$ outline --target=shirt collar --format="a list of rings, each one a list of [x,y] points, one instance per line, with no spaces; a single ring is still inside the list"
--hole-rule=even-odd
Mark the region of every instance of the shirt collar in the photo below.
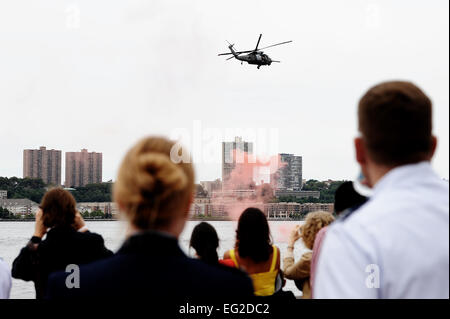
[[[177,238],[167,233],[153,230],[147,230],[138,232],[131,236],[127,239],[117,253],[136,253],[151,254],[164,255],[171,254],[174,256],[185,256],[178,244]]]
[[[425,173],[433,173],[430,162],[428,161],[423,161],[418,163],[403,165],[392,169],[381,178],[375,185],[373,189],[373,196],[375,196],[382,190],[390,187],[395,184],[396,186],[400,183],[406,182],[406,183],[410,184],[412,179],[422,179]]]

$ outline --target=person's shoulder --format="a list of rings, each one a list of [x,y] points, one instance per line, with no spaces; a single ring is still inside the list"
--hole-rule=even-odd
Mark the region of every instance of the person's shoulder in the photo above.
[[[343,220],[337,220],[327,227],[323,240],[324,241],[323,246],[334,251],[345,251],[354,250],[362,252],[368,252],[371,250],[373,239],[373,235],[370,230],[371,225],[363,215],[368,213],[367,208],[362,207],[357,211],[356,211],[349,217]]]
[[[339,231],[354,233],[359,233],[361,230],[361,234],[370,232],[371,229],[376,229],[380,228],[380,224],[386,223],[386,216],[392,215],[390,211],[394,210],[393,203],[393,199],[382,198],[381,196],[377,198],[371,198],[358,208],[354,208],[344,211],[330,227],[334,232]]]
[[[65,298],[69,293],[67,292],[69,292],[65,283],[66,281],[67,275],[68,274],[63,271],[58,271],[50,274],[48,278],[47,287],[47,293],[46,298],[53,299]]]
[[[97,240],[103,240],[103,238],[100,234],[93,232],[89,231],[81,232],[77,231],[78,236],[90,239]]]
[[[104,241],[101,235],[94,232],[88,231],[82,232],[78,231],[71,227],[60,228],[50,229],[45,238],[41,243],[45,243],[60,242],[62,239],[68,241],[78,240],[79,241],[84,241],[99,242],[103,243]]]
[[[387,229],[394,228],[403,225],[405,220],[411,221],[421,222],[426,218],[431,220],[436,219],[442,216],[448,216],[448,203],[449,199],[448,194],[448,183],[431,174],[422,180],[413,179],[410,184],[405,184],[404,180],[396,187],[390,187],[379,191],[363,205],[358,209],[343,218],[338,218],[338,222],[341,222],[342,227],[347,230],[362,229],[368,234],[385,234]]]
[[[104,241],[103,237],[99,234],[94,232],[89,231],[83,232],[79,232],[77,231],[75,236],[80,240],[81,240],[90,244],[99,245],[104,245]]]
[[[230,251],[232,250],[227,250],[224,254],[224,259],[230,259],[231,258],[231,254]]]
[[[277,262],[279,262],[280,259],[281,261],[281,251],[279,247],[275,245],[273,245],[273,246],[276,251]]]
[[[219,264],[215,265],[211,265],[199,260],[191,258],[185,258],[185,262],[189,264],[192,267],[198,269],[198,271],[203,273],[207,276],[214,277],[218,275],[227,276],[238,278],[244,278],[247,276],[243,272],[236,268],[226,266]]]
[[[123,264],[123,261],[119,260],[124,256],[115,254],[115,255],[98,260],[88,264],[81,265],[76,269],[71,269],[72,272],[60,271],[55,272],[49,275],[48,280],[48,298],[53,299],[77,297],[86,297],[96,293],[97,291],[103,289],[102,285],[109,281],[114,276],[110,275],[115,272],[119,272],[117,265]],[[66,281],[70,275],[79,276],[81,284],[80,285],[81,288],[73,289],[67,289]]]
[[[7,263],[0,257],[0,272],[9,272],[11,271]]]
[[[219,264],[215,265],[211,265],[207,264],[202,261],[194,259],[186,258],[187,262],[190,263],[191,267],[195,268],[197,273],[201,275],[204,279],[206,281],[219,286],[220,287],[239,285],[243,285],[246,286],[251,285],[251,280],[248,275],[239,269]]]

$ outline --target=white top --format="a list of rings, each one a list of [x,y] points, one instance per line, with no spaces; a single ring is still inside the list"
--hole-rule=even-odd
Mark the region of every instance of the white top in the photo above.
[[[390,171],[375,185],[373,194],[369,201],[346,219],[337,221],[329,227],[320,253],[314,286],[314,298],[449,298],[449,185],[435,174],[427,161],[416,164],[401,166]]]
[[[10,295],[11,285],[12,287],[11,271],[7,263],[0,258],[0,299],[8,299]]]

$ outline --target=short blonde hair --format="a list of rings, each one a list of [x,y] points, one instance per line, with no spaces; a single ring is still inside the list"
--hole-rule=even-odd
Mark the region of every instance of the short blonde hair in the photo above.
[[[307,214],[305,219],[305,223],[303,224],[301,229],[303,241],[307,248],[312,249],[314,245],[315,238],[320,229],[331,224],[335,220],[331,213],[323,211],[312,212]]]
[[[113,193],[114,200],[121,205],[129,221],[139,229],[155,229],[169,224],[172,220],[180,217],[187,210],[193,194],[194,186],[194,171],[191,163],[181,162],[177,164],[172,161],[170,157],[172,148],[177,144],[163,137],[148,137],[141,140],[129,150],[122,162],[114,188]]]

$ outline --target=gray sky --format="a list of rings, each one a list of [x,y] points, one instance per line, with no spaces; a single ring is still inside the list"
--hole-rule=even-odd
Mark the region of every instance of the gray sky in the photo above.
[[[215,128],[222,133],[227,128],[278,128],[278,150],[303,156],[303,177],[321,179],[354,179],[359,171],[354,156],[352,140],[356,133],[356,104],[361,95],[371,86],[383,80],[408,79],[421,86],[434,102],[434,130],[440,140],[433,166],[442,177],[449,177],[449,4],[447,0],[347,1],[214,1],[206,0],[114,1],[110,0],[60,1],[15,0],[0,2],[0,81],[1,157],[0,176],[22,176],[22,149],[43,146],[64,151],[78,151],[82,148],[103,153],[103,180],[114,179],[122,156],[137,139],[148,134],[171,134],[176,127],[192,131],[196,120],[205,128]],[[227,39],[240,50],[254,49],[259,33],[263,33],[262,46],[288,40],[295,42],[267,50],[270,57],[283,62],[259,69],[217,56],[221,52],[227,52]],[[220,163],[197,163],[197,180],[208,180],[221,177]]]

